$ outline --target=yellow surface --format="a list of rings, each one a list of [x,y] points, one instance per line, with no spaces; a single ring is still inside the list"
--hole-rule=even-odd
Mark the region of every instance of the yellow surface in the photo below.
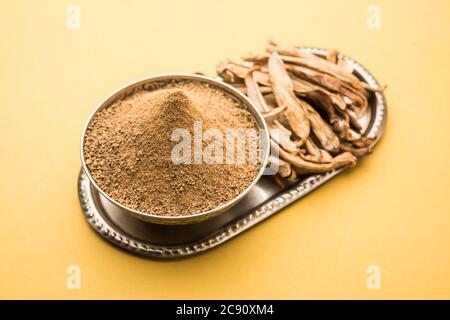
[[[0,298],[396,298],[450,298],[450,197],[449,140],[450,1],[445,1],[215,1],[10,1],[0,3],[0,162],[2,173],[0,188]],[[160,262],[143,259],[114,248],[97,236],[84,221],[77,199],[76,182],[79,169],[79,138],[84,123],[94,106],[118,87],[133,80],[158,73],[203,71],[212,75],[216,63],[222,59],[260,51],[269,37],[283,43],[336,48],[360,61],[383,83],[388,84],[389,120],[385,136],[372,155],[352,170],[338,177],[281,213],[228,243],[205,254],[182,261]],[[81,30],[68,30],[66,6],[73,3],[81,7]],[[366,268],[377,264],[383,273],[381,290],[368,290]],[[368,6],[374,3],[382,10],[381,30],[369,30],[366,25]],[[68,290],[66,268],[73,264],[81,267],[81,290]]]

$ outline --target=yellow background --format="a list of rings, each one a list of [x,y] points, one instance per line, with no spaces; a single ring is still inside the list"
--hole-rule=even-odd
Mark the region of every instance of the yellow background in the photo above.
[[[0,3],[0,167],[0,298],[370,298],[450,298],[450,179],[449,158],[450,8],[449,1],[218,1],[10,1]],[[205,254],[184,260],[165,262],[143,259],[114,248],[95,234],[83,218],[77,198],[76,183],[80,167],[79,141],[82,128],[92,109],[115,89],[133,80],[160,73],[202,71],[213,75],[215,64],[225,58],[261,51],[269,36],[281,43],[337,48],[362,63],[383,83],[388,84],[387,97],[389,117],[385,136],[371,155],[352,170],[341,175],[274,217],[224,245]],[[381,8],[382,22],[380,31],[366,28],[367,7],[375,3]],[[382,288],[370,291],[366,285],[368,265],[379,265],[382,272]],[[81,30],[68,30],[66,6],[73,3],[81,7]],[[81,290],[68,290],[66,269],[71,263],[81,267]]]

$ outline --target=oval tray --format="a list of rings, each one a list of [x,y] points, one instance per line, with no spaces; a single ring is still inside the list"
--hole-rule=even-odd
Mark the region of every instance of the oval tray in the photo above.
[[[86,174],[81,169],[78,181],[78,191],[80,203],[85,217],[90,225],[100,236],[119,247],[133,253],[154,258],[177,258],[190,256],[210,249],[232,238],[271,216],[290,204],[296,201],[341,172],[347,168],[343,168],[322,174],[317,174],[302,178],[289,185],[272,176],[264,176],[241,202],[224,214],[202,222],[192,224],[171,226],[155,224],[139,220],[108,206],[108,202],[92,187]],[[385,96],[380,92],[376,92],[370,96],[368,112],[360,121],[367,137],[376,137],[376,143],[383,134],[387,115]],[[367,70],[351,58],[341,55],[354,69],[357,76],[373,87],[379,88],[379,84]],[[315,48],[303,48],[304,50],[324,56],[328,51]]]

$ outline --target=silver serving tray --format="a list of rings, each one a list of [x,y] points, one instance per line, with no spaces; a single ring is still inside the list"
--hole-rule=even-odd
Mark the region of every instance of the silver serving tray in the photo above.
[[[288,184],[273,176],[263,176],[244,198],[236,205],[223,214],[201,222],[183,225],[162,225],[143,221],[122,212],[116,207],[112,207],[109,201],[92,186],[85,172],[81,170],[79,175],[78,186],[79,200],[85,217],[92,228],[105,239],[119,247],[133,253],[154,258],[177,258],[190,256],[210,249],[234,237],[271,216],[290,204],[298,200],[347,168],[342,168],[322,174],[317,174],[304,177],[293,183]],[[376,143],[383,133],[385,126],[387,113],[384,95],[377,91],[369,99],[369,107],[367,113],[360,121],[367,137],[377,137]],[[346,56],[342,56],[354,69],[356,75],[373,87],[378,88],[379,84],[371,74],[357,62]],[[327,50],[308,48],[307,51],[322,55],[326,54]]]

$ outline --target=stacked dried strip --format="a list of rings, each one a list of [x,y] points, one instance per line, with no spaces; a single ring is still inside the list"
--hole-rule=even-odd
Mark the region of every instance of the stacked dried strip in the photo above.
[[[318,56],[295,47],[281,46],[269,41],[265,53],[245,56],[239,63],[227,60],[218,64],[217,73],[226,81],[245,93],[263,114],[267,122],[271,136],[271,147],[279,153],[280,158],[271,157],[271,161],[278,162],[280,176],[293,180],[299,175],[311,173],[322,173],[339,167],[355,165],[358,159],[370,153],[374,140],[363,136],[359,119],[366,113],[370,93],[379,90],[358,79],[349,65],[336,51],[330,51],[326,57]]]

